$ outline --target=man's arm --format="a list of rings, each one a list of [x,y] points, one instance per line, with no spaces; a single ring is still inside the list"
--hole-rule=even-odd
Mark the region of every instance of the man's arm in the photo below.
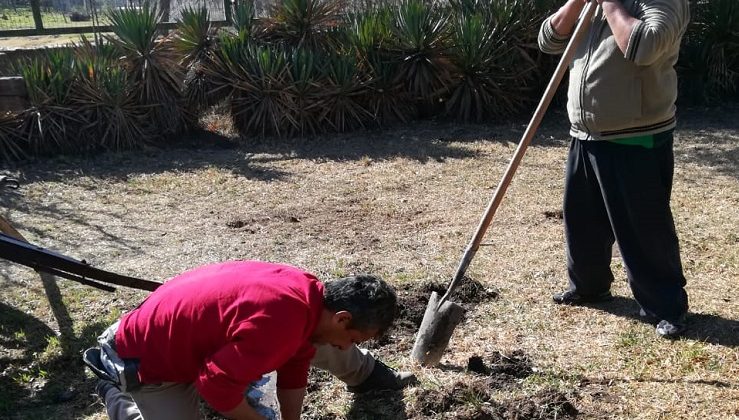
[[[280,404],[280,409],[283,420],[299,420],[301,415],[304,396],[305,394],[306,388],[291,389],[285,389],[277,388],[277,397]]]
[[[650,0],[639,4],[638,15],[634,15],[622,5],[621,0],[598,0],[613,34],[617,45],[626,59],[640,66],[647,66],[654,63],[666,54],[676,54],[682,36],[687,26],[690,16],[689,4],[688,0]]]
[[[237,406],[237,407],[229,411],[220,413],[226,417],[230,419],[239,420],[268,420],[259,414],[244,400]]]
[[[544,20],[540,28],[538,38],[538,45],[541,51],[547,54],[560,54],[564,51],[585,4],[584,0],[568,0],[559,10]]]
[[[579,0],[568,0],[558,11],[553,14],[551,20],[550,20],[552,27],[557,34],[561,36],[569,36],[573,31],[579,17],[587,1]]]
[[[640,21],[630,15],[619,0],[599,0],[599,2],[619,48],[626,55],[629,42],[633,29]]]

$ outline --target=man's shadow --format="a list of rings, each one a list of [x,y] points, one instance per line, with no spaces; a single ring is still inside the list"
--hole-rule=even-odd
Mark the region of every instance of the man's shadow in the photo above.
[[[383,391],[371,391],[361,394],[355,395],[350,409],[346,415],[346,420],[370,420],[379,419],[404,420],[408,418],[405,407],[403,391],[398,391],[385,390]]]
[[[41,412],[48,409],[48,405],[67,403],[73,400],[80,401],[92,390],[92,381],[87,380],[79,354],[85,347],[93,344],[97,335],[104,329],[105,324],[100,322],[87,325],[66,344],[62,342],[62,337],[46,324],[33,316],[0,301],[0,347],[9,351],[6,355],[0,355],[0,401],[0,418],[22,411],[29,413]],[[88,414],[96,411],[97,407],[87,406],[82,412]],[[53,350],[55,341],[59,343],[57,350]]]
[[[739,346],[739,320],[725,318],[717,315],[696,313],[688,313],[687,322],[687,328],[682,337],[695,340],[734,348]],[[619,296],[614,296],[613,300],[608,302],[596,304],[586,305],[592,308],[604,311],[622,317],[634,319],[646,323],[651,323],[650,319],[639,316],[639,305],[632,299]]]

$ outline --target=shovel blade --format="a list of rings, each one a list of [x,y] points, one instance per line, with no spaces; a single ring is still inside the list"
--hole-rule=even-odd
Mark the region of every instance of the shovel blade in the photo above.
[[[461,306],[448,300],[444,302],[441,306],[438,305],[440,297],[436,292],[432,292],[429,302],[425,311],[421,325],[417,334],[412,353],[412,358],[419,363],[426,366],[433,366],[438,364],[448,344],[455,327],[462,321],[465,311]]]

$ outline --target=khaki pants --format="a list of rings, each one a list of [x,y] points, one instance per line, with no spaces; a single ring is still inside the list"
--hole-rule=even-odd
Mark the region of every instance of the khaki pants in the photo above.
[[[114,388],[108,391],[104,398],[108,415],[111,420],[199,420],[199,396],[193,384],[170,383],[145,384],[134,391],[128,392],[122,392]],[[314,367],[328,371],[348,385],[353,386],[362,383],[370,374],[374,368],[375,358],[366,350],[353,346],[347,350],[343,351],[330,345],[319,345],[311,363]]]

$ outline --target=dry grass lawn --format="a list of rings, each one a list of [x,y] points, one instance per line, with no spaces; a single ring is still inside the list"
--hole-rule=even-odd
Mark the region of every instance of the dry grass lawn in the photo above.
[[[33,242],[85,260],[101,268],[160,281],[194,266],[229,259],[256,259],[289,262],[328,278],[355,272],[376,272],[400,288],[449,279],[526,124],[468,126],[423,122],[392,130],[330,137],[301,142],[233,146],[217,137],[204,146],[105,155],[89,159],[61,158],[29,163],[8,172],[22,179],[22,189],[0,194],[0,212]],[[497,298],[474,306],[456,332],[440,368],[418,368],[409,361],[412,336],[397,332],[386,346],[377,345],[376,353],[390,365],[416,371],[422,383],[399,394],[379,394],[353,399],[337,381],[315,371],[304,418],[314,419],[494,418],[474,416],[475,410],[535,402],[546,392],[556,393],[577,408],[580,418],[739,419],[739,210],[739,108],[684,111],[676,139],[676,171],[672,205],[679,234],[691,305],[690,329],[686,338],[671,342],[655,337],[653,325],[638,321],[638,307],[631,297],[620,260],[614,257],[616,301],[596,307],[561,307],[551,304],[550,295],[566,286],[562,225],[559,217],[567,136],[561,113],[550,118],[534,140],[468,273],[486,287],[500,292]],[[106,325],[137,304],[146,294],[123,289],[111,294],[63,280],[58,283],[62,300],[53,312],[37,275],[28,269],[0,261],[0,418],[104,419],[104,410],[92,393],[93,382],[79,361],[79,354]],[[517,351],[531,360],[532,372],[495,386],[466,370],[470,357]],[[553,418],[542,402],[527,412],[498,411],[509,418]],[[450,396],[455,383],[461,397],[441,408],[430,407],[432,398]],[[212,118],[211,127],[225,129],[218,118]],[[472,392],[482,383],[489,395]]]

